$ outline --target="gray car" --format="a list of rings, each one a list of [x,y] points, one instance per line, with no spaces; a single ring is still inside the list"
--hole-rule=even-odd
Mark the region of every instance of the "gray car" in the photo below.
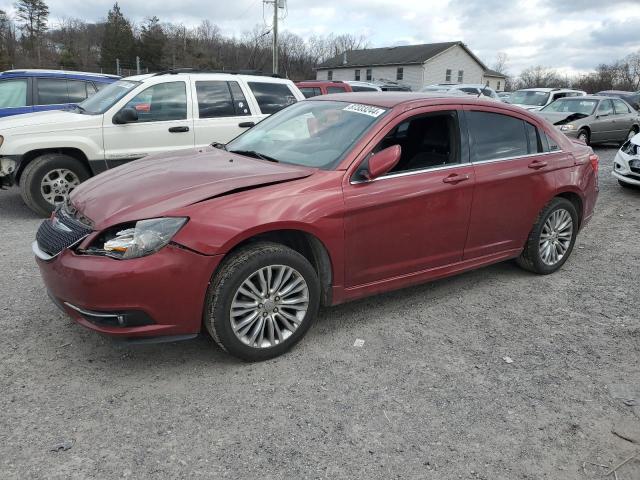
[[[580,139],[587,144],[614,142],[623,142],[631,138],[640,131],[640,114],[632,108],[623,99],[592,95],[585,96],[561,98],[548,105],[537,113],[552,123],[567,136]]]

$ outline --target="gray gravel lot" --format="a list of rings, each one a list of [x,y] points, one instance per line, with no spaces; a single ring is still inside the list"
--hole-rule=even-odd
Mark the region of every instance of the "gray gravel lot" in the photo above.
[[[579,238],[572,257],[558,274],[538,277],[505,263],[455,277],[325,310],[306,338],[289,354],[268,362],[247,365],[226,356],[206,337],[183,343],[125,347],[86,330],[59,313],[46,296],[29,247],[40,220],[24,207],[16,190],[0,192],[0,296],[0,478],[84,478],[385,479],[602,479],[609,470],[599,465],[619,464],[640,448],[611,431],[640,443],[640,321],[637,296],[640,289],[640,193],[621,189],[609,175],[616,148],[601,148],[601,191],[595,218]],[[640,457],[627,463],[617,471],[619,480],[640,480]],[[63,442],[72,448],[55,452],[50,449]],[[353,346],[357,338],[366,341],[361,349]]]

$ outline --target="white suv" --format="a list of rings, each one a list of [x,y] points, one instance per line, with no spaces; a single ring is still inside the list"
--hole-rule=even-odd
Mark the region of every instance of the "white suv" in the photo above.
[[[530,111],[539,111],[543,108],[556,100],[561,98],[587,95],[585,91],[561,88],[530,88],[526,89],[521,89],[514,92],[508,97],[508,103],[524,108]]]
[[[168,72],[128,77],[110,85],[71,110],[43,112],[0,119],[0,187],[19,183],[23,200],[34,211],[46,216],[77,185],[91,176],[129,161],[159,152],[206,146],[212,143],[226,143],[267,116],[305,97],[290,80],[269,77],[220,73]]]

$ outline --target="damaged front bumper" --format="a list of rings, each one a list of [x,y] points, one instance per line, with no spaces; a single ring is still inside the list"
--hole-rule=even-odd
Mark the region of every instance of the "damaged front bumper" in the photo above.
[[[15,184],[16,174],[18,169],[19,163],[18,158],[12,157],[0,157],[0,188],[7,188]]]

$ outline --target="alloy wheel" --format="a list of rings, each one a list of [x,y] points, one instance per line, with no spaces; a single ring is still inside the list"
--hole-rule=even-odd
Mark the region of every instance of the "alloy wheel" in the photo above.
[[[539,251],[540,257],[546,265],[553,266],[562,260],[570,247],[573,235],[573,221],[571,215],[567,210],[561,208],[551,213],[545,222],[540,235],[539,244]]]
[[[43,198],[49,203],[54,205],[63,202],[68,195],[74,188],[80,184],[80,180],[77,174],[68,169],[56,169],[48,172],[42,179],[40,188]]]
[[[230,320],[232,329],[237,338],[246,345],[255,348],[269,348],[280,344],[288,339],[298,328],[304,320],[309,306],[309,288],[303,276],[296,270],[291,267],[283,265],[272,265],[261,268],[244,280],[234,295],[230,309]]]

